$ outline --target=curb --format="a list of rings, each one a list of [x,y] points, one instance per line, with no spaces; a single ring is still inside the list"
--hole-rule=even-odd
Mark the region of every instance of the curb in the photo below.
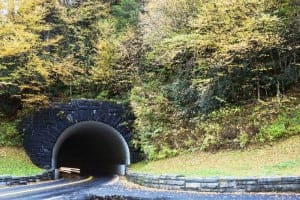
[[[159,175],[141,174],[137,173],[127,172],[126,176],[128,180],[132,182],[143,186],[160,189],[175,190],[189,191],[204,192],[220,192],[224,193],[243,192],[300,192],[300,176],[278,177],[247,177],[241,178],[233,177],[217,178],[219,177],[205,178],[189,178],[182,175]]]
[[[19,185],[26,185],[29,183],[39,182],[42,181],[53,180],[54,178],[54,170],[48,170],[40,174],[28,176],[12,177],[14,176],[0,176],[0,186],[4,186]]]

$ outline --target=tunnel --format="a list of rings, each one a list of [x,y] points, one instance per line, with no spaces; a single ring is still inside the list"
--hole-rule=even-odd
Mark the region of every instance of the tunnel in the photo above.
[[[130,105],[125,105],[121,103],[84,99],[74,99],[69,102],[55,102],[46,107],[34,111],[23,118],[18,127],[20,134],[23,135],[24,148],[30,159],[35,165],[43,169],[49,170],[58,169],[62,167],[79,168],[82,173],[107,173],[123,175],[126,171],[126,167],[133,162],[137,162],[143,159],[143,155],[137,146],[132,145],[133,133],[133,126],[135,118]]]
[[[128,145],[123,136],[114,128],[102,122],[90,121],[84,121],[86,122],[81,122],[67,128],[58,138],[53,148],[52,157],[52,169],[58,169],[61,167],[80,168],[81,174],[98,175],[117,174],[124,175],[126,166],[130,164],[130,154]]]

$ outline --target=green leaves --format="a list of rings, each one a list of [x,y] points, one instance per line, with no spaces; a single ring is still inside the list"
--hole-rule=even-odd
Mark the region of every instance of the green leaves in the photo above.
[[[112,12],[113,16],[117,18],[117,22],[116,26],[117,30],[121,31],[128,26],[135,26],[137,25],[140,7],[140,5],[137,0],[121,0],[120,3],[120,4],[112,6]]]
[[[0,147],[3,146],[20,146],[22,141],[21,140],[21,136],[18,132],[16,126],[17,124],[13,122],[0,122]]]
[[[273,141],[279,138],[286,137],[291,135],[298,134],[300,133],[300,108],[296,107],[296,109],[287,113],[283,113],[280,115],[278,117],[275,121],[263,127],[262,128],[258,136],[258,140],[263,141],[267,140],[268,141]]]

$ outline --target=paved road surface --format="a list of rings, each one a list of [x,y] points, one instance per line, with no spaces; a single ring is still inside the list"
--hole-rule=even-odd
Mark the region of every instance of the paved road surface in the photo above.
[[[300,200],[300,194],[207,194],[188,192],[159,191],[152,189],[137,189],[131,188],[118,181],[118,177],[114,177],[97,178],[89,177],[84,179],[70,180],[59,180],[27,186],[19,186],[7,188],[0,188],[0,200],[39,200],[43,199],[48,200],[62,200],[93,199],[90,197],[97,196],[102,197],[115,195],[116,196],[120,196],[131,197],[131,200]]]

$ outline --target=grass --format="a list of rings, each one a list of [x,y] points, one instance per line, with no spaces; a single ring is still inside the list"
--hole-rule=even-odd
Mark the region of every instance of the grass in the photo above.
[[[243,151],[236,150],[234,151],[222,151],[217,153],[199,152],[195,152],[167,159],[149,162],[143,162],[135,164],[130,167],[130,171],[153,174],[178,174],[185,175],[189,177],[202,177],[235,176],[241,177],[248,176],[265,176],[300,175],[300,135],[289,138],[273,144],[273,146],[253,147]]]
[[[143,162],[135,164],[130,167],[130,171],[154,174],[180,174],[192,177],[231,176],[263,176],[286,175],[300,175],[300,136],[298,135],[279,142],[271,146],[253,147],[244,151],[224,151],[216,153],[200,152],[196,152],[162,160],[150,162]],[[34,166],[22,148],[8,147],[0,147],[0,175],[11,175],[16,176],[31,175],[41,173],[43,169]]]
[[[37,174],[42,172],[43,170],[35,166],[30,160],[23,149],[22,148],[10,147],[0,147],[0,175],[6,175],[19,176],[32,175]]]

